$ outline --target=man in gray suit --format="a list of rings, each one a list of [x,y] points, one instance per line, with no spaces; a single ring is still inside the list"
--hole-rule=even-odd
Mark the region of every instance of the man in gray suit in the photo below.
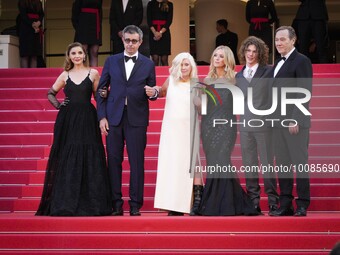
[[[236,75],[237,85],[242,91],[244,96],[244,115],[240,115],[240,122],[245,124],[240,124],[240,134],[243,164],[246,169],[245,175],[247,192],[253,202],[256,209],[261,213],[260,202],[260,191],[258,171],[263,170],[264,180],[264,185],[265,191],[268,197],[269,213],[270,214],[277,209],[278,199],[276,177],[275,173],[267,171],[269,167],[273,165],[272,139],[271,128],[265,120],[266,116],[260,116],[251,112],[248,106],[248,97],[252,96],[253,105],[256,110],[266,110],[270,108],[271,104],[271,87],[267,78],[271,67],[267,66],[269,49],[265,43],[260,39],[251,35],[243,41],[239,51],[239,58],[242,63],[246,63],[242,70]],[[252,95],[248,93],[250,87],[253,91]],[[261,161],[261,166],[259,166],[258,155]]]

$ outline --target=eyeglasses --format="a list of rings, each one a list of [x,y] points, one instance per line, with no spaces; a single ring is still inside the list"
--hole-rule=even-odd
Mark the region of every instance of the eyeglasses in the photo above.
[[[136,44],[140,41],[139,40],[133,39],[132,40],[128,38],[126,38],[125,40],[124,38],[124,42],[127,44],[130,44],[132,41],[132,44]]]

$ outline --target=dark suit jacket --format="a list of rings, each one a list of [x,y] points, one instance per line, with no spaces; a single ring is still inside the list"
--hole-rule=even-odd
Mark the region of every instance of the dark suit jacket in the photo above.
[[[125,104],[125,99],[127,96],[127,107],[129,124],[133,126],[147,126],[149,122],[149,106],[148,97],[145,92],[144,85],[155,86],[156,83],[154,63],[150,59],[139,53],[138,57],[128,81],[126,78],[124,59],[124,53],[120,53],[110,57],[106,60],[98,86],[98,90],[106,86],[111,88],[106,99],[101,98],[99,94],[96,95],[97,105],[98,119],[107,118],[110,125],[117,126],[121,122]]]
[[[126,9],[125,14],[123,11],[123,7],[122,0],[112,0],[111,2],[110,13],[109,17],[111,28],[111,34],[112,38],[110,39],[117,39],[118,35],[117,35],[119,31],[121,31],[128,25],[134,25],[138,26],[142,23],[143,17],[143,5],[142,0],[129,0]]]
[[[325,2],[325,0],[300,0],[301,3],[299,7],[296,15],[296,19],[299,20],[310,20],[308,19],[317,20],[328,20],[328,15],[327,8]]]
[[[228,46],[232,51],[234,55],[235,61],[235,62],[238,66],[239,62],[237,53],[238,39],[238,35],[235,33],[228,30],[227,31],[226,33],[222,33],[217,36],[215,40],[215,46],[217,47],[221,45]]]
[[[285,119],[293,119],[297,121],[300,127],[305,128],[310,128],[310,116],[306,116],[296,106],[292,104],[288,104],[286,111],[286,116],[281,116],[281,88],[296,87],[304,88],[312,92],[312,77],[313,73],[312,69],[312,65],[309,58],[302,54],[301,54],[295,49],[279,70],[276,76],[273,80],[272,86],[278,88],[278,103],[277,108],[272,117],[278,119],[281,121]],[[304,97],[304,94],[298,93],[288,93],[287,98],[299,98]],[[275,68],[279,60],[276,60],[271,72],[271,77],[273,77]],[[309,110],[309,102],[303,104],[306,109]]]
[[[244,115],[240,115],[240,122],[245,121],[246,125],[245,128],[243,125],[239,125],[241,131],[260,131],[267,130],[270,123],[263,120],[268,118],[268,116],[261,116],[251,113],[249,109],[247,101],[248,99],[248,87],[251,87],[253,90],[253,105],[255,109],[260,110],[268,110],[271,106],[271,85],[268,78],[271,70],[271,66],[259,66],[250,83],[248,81],[243,75],[243,72],[246,67],[244,66],[241,71],[236,74],[236,85],[242,90],[244,97]],[[260,127],[250,127],[246,124],[251,119],[260,119],[264,121],[264,126]],[[258,125],[257,121],[256,125]],[[255,123],[251,124],[255,125]]]

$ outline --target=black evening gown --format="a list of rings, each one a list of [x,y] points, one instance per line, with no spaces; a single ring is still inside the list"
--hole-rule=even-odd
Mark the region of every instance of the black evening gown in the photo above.
[[[112,210],[109,177],[106,162],[105,154],[95,107],[91,102],[92,88],[92,82],[88,75],[79,85],[75,84],[69,77],[64,88],[64,93],[70,100],[69,104],[65,107],[61,108],[57,116],[54,128],[54,139],[49,158],[46,172],[43,192],[39,208],[35,215],[66,216],[91,216],[110,215]]]
[[[227,167],[232,165],[231,160],[231,154],[235,144],[237,133],[236,125],[230,126],[231,120],[235,122],[236,118],[232,112],[233,108],[232,103],[233,101],[231,92],[227,89],[219,89],[215,89],[221,98],[222,104],[217,102],[216,106],[208,95],[207,115],[202,116],[201,132],[203,147],[205,153],[207,166],[216,166]],[[240,185],[237,173],[226,172],[220,171],[221,172],[208,173],[200,207],[200,215],[216,216],[249,215],[258,215],[252,202]],[[221,119],[228,120],[228,124],[219,125],[213,126],[213,119]],[[220,79],[215,82],[227,82]]]

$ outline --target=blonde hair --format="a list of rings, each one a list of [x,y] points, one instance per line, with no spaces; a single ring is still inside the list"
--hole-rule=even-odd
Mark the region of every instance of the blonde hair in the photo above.
[[[170,75],[172,76],[175,81],[179,81],[182,78],[181,65],[184,59],[188,59],[191,66],[191,69],[190,78],[197,78],[197,66],[194,59],[191,54],[187,52],[182,52],[184,53],[180,53],[173,59],[172,64],[172,65],[169,70]]]
[[[216,67],[214,65],[214,56],[218,50],[222,50],[224,57],[224,61],[225,67],[224,69],[225,73],[224,77],[228,79],[234,84],[235,82],[235,78],[236,72],[234,71],[235,67],[235,59],[233,53],[229,47],[225,46],[218,46],[213,52],[211,56],[210,63],[209,71],[207,77],[207,78],[211,78],[215,79],[219,78],[216,71]]]

